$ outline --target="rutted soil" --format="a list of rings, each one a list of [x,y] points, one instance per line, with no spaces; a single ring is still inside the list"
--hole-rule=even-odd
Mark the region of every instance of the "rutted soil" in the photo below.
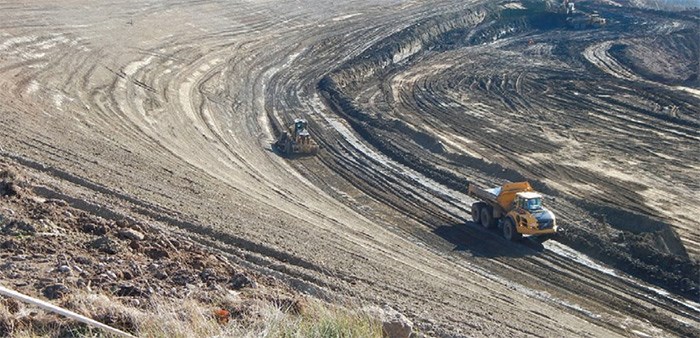
[[[504,12],[500,4],[456,1],[410,2],[381,1],[317,2],[242,1],[181,3],[139,2],[102,4],[74,1],[60,7],[44,4],[3,5],[0,44],[0,150],[5,157],[75,187],[74,199],[100,211],[151,218],[174,230],[196,234],[205,243],[225,252],[240,252],[250,266],[277,277],[300,291],[324,298],[347,297],[388,304],[410,317],[421,331],[435,336],[699,336],[698,274],[697,190],[698,96],[691,77],[683,77],[698,49],[686,38],[697,29],[695,12],[670,14],[622,7],[596,7],[611,20],[604,29],[573,31],[554,20],[544,28],[533,24],[526,12]],[[498,235],[467,223],[471,201],[464,193],[467,183],[495,184],[525,178],[556,199],[550,202],[566,231],[560,242],[509,244]],[[277,156],[269,147],[281,125],[300,115],[307,118],[322,149],[317,157],[289,160]],[[663,54],[676,56],[679,62],[653,68],[649,49],[633,42],[653,40],[657,35],[664,39]]]
[[[566,231],[560,241],[627,272],[693,299],[698,297],[698,245],[694,219],[677,219],[696,214],[698,204],[693,195],[698,154],[686,151],[698,145],[699,96],[662,85],[697,85],[698,44],[694,38],[699,32],[693,21],[698,14],[665,16],[652,12],[593,7],[609,15],[613,21],[604,28],[583,32],[570,29],[560,14],[539,10],[495,10],[478,25],[463,21],[445,30],[452,17],[423,21],[398,34],[393,35],[323,79],[318,86],[336,112],[343,116],[360,136],[387,156],[454,190],[463,190],[469,181],[496,183],[527,179],[535,182],[539,189],[559,199],[555,205]],[[639,80],[606,76],[603,72],[642,69]],[[657,200],[675,193],[673,200],[690,199],[689,203],[674,207]],[[591,56],[592,50],[606,45],[605,57]],[[665,171],[678,174],[672,181],[663,181]],[[433,221],[432,216],[424,220],[438,228],[442,221]],[[649,26],[660,28],[662,32],[647,32]],[[653,39],[657,43],[653,50],[646,44]],[[472,12],[458,14],[460,18],[469,18]],[[616,59],[614,67],[602,58]],[[578,218],[582,215],[594,218],[593,222]],[[414,60],[402,61],[410,52]],[[606,65],[602,72],[598,62]]]

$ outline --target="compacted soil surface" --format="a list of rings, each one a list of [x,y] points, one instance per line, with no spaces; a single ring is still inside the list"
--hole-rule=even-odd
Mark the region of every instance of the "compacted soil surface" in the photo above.
[[[543,2],[441,1],[144,1],[70,1],[5,2],[0,7],[0,154],[6,167],[31,178],[18,193],[3,192],[2,283],[42,294],[63,272],[67,289],[85,284],[115,292],[159,293],[182,298],[188,285],[224,283],[261,280],[324,300],[349,299],[390,306],[410,318],[418,331],[430,336],[685,336],[700,336],[699,238],[700,114],[698,11],[648,10],[623,1],[577,3],[578,17],[567,17],[556,5]],[[471,222],[467,183],[489,186],[526,179],[545,194],[563,232],[545,243],[528,238],[515,244]],[[284,157],[271,147],[280,130],[297,117],[306,118],[321,149],[314,157]],[[77,252],[55,261],[40,258],[58,251],[55,243],[69,243]],[[572,25],[593,12],[606,19],[606,24]],[[139,256],[134,265],[109,259],[113,252]],[[160,258],[178,266],[162,275],[154,266]],[[30,279],[32,269],[51,271],[48,279]],[[23,269],[23,258],[36,256],[30,268]]]

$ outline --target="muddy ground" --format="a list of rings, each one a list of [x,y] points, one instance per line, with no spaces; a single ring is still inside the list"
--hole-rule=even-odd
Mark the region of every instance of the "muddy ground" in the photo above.
[[[155,219],[176,230],[197,234],[221,251],[243,252],[252,264],[283,277],[291,287],[319,297],[342,296],[389,304],[410,317],[424,333],[437,336],[699,336],[698,233],[695,221],[700,215],[697,193],[699,124],[697,11],[674,13],[593,3],[580,4],[581,11],[597,11],[609,20],[606,26],[572,29],[561,15],[542,11],[533,3],[502,4],[458,1],[414,2],[382,1],[314,2],[241,1],[182,3],[137,2],[101,4],[76,0],[57,6],[40,2],[3,4],[0,37],[0,151],[10,160],[76,187],[75,200]],[[525,178],[554,199],[548,200],[565,231],[557,241],[512,244],[468,221],[472,200],[464,194],[468,182],[492,185]],[[317,157],[286,159],[269,148],[280,126],[299,116],[307,117],[322,149]]]
[[[543,11],[532,5],[532,9],[492,9],[479,25],[463,19],[483,16],[468,12],[419,23],[377,44],[376,48],[348,62],[320,82],[319,88],[329,103],[369,143],[394,160],[458,192],[471,182],[495,185],[507,181],[531,180],[540,190],[552,196],[565,231],[560,241],[628,272],[692,298],[698,297],[697,199],[692,195],[696,188],[699,117],[698,74],[697,12],[671,14],[600,6],[579,6],[580,10],[604,12],[611,22],[602,27],[575,30],[567,24],[565,15]],[[423,220],[437,228],[446,222],[431,214]],[[458,222],[460,216],[445,214],[449,222]],[[418,52],[413,46],[422,44],[430,51]],[[396,55],[409,59],[396,63]]]

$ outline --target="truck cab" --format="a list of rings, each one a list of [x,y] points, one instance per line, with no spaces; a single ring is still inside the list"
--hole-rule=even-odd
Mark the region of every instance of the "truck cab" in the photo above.
[[[543,232],[556,232],[556,222],[554,214],[549,210],[543,206],[543,196],[536,192],[521,192],[516,194],[513,203],[513,209],[507,214],[513,219],[518,233],[530,235],[535,234],[539,234]]]
[[[516,194],[514,201],[516,208],[524,209],[525,210],[534,211],[542,209],[542,197],[539,193],[527,192],[522,192]]]

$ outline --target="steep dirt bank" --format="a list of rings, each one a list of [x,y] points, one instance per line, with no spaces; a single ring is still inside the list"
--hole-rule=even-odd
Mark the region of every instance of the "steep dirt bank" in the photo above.
[[[71,189],[67,182],[52,182],[40,173],[3,158],[0,163],[0,282],[3,286],[77,311],[84,300],[78,298],[103,299],[108,310],[83,307],[84,314],[118,329],[135,334],[161,329],[164,333],[177,326],[196,322],[197,318],[182,318],[179,323],[168,313],[160,313],[164,321],[151,328],[142,327],[129,309],[146,312],[168,311],[177,312],[185,309],[172,309],[172,304],[191,305],[197,301],[204,318],[198,324],[208,320],[221,322],[221,331],[227,324],[243,326],[255,322],[267,305],[299,314],[307,302],[299,292],[291,289],[285,281],[256,271],[244,257],[207,248],[195,237],[181,233],[174,233],[155,220],[142,217],[123,210],[109,210],[65,193]],[[0,316],[0,336],[9,337],[28,331],[43,335],[72,337],[91,331],[84,324],[56,316],[40,315],[28,305],[7,297],[0,297],[3,312]],[[194,327],[180,331],[185,334],[200,332],[206,327]]]

